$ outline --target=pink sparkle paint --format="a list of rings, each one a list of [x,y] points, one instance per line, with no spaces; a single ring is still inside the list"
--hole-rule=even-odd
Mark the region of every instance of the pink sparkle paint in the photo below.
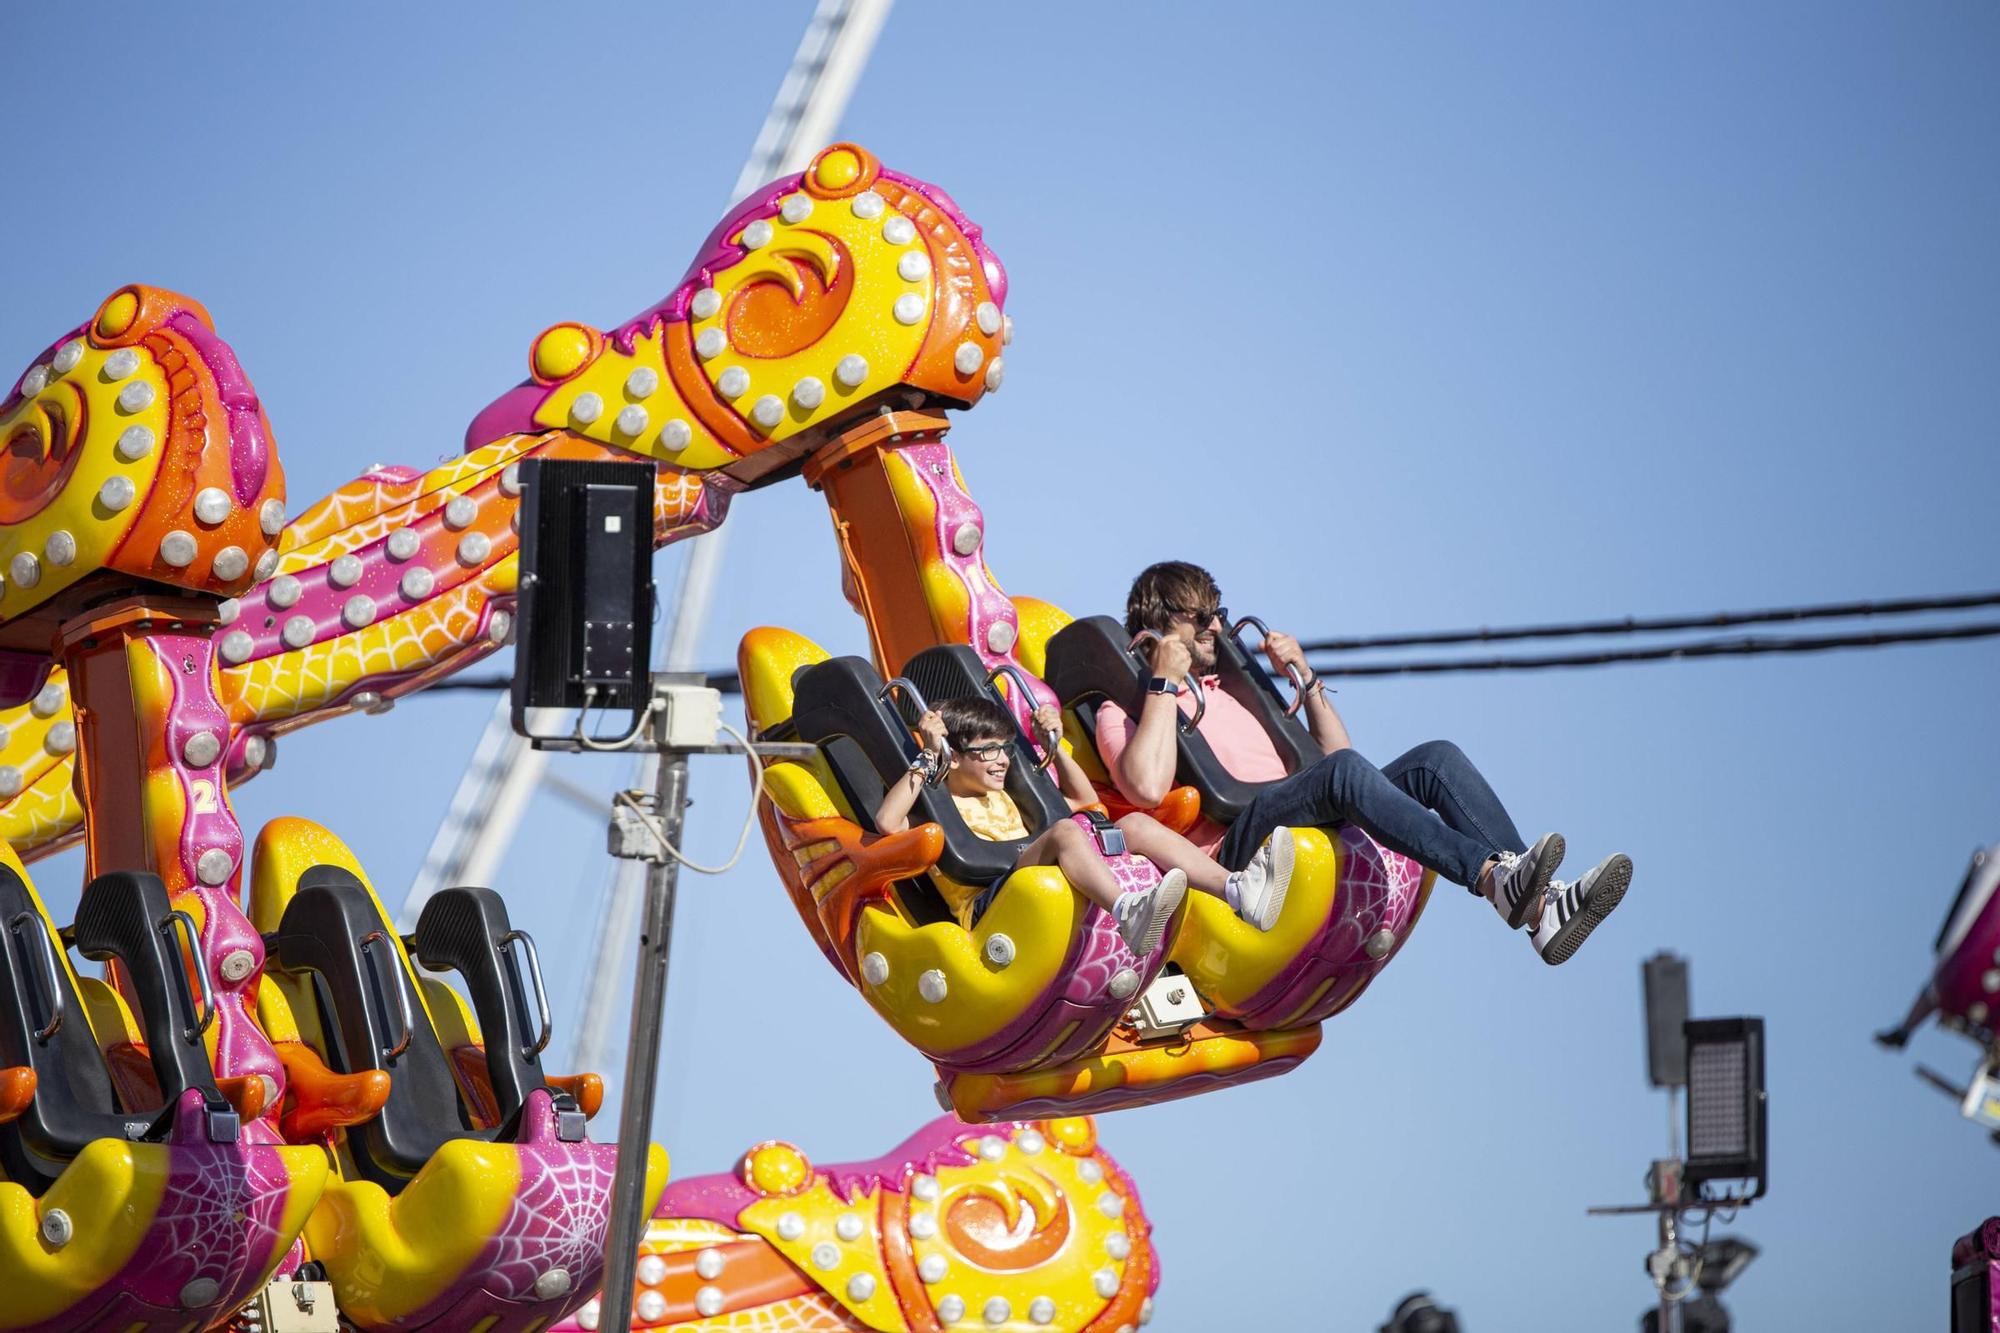
[[[218,1077],[264,1076],[272,1080],[278,1092],[267,1104],[265,1123],[275,1117],[286,1083],[282,1062],[252,1016],[250,1003],[265,963],[262,940],[238,906],[234,892],[241,873],[245,838],[228,799],[223,757],[229,753],[230,721],[214,691],[213,643],[205,636],[167,633],[145,641],[174,686],[164,733],[164,756],[180,790],[185,819],[178,845],[181,874],[189,892],[202,904],[199,961],[207,974],[215,1002],[214,1063]],[[202,852],[219,848],[231,857],[232,874],[221,886],[202,884],[196,869]],[[191,768],[184,757],[187,740],[206,730],[223,742],[218,759],[202,769]],[[222,973],[223,959],[239,951],[247,952],[253,964],[245,976],[233,981]],[[270,1143],[278,1141],[275,1129],[266,1123]]]
[[[966,589],[970,616],[964,630],[965,638],[989,670],[1004,664],[1018,669],[1030,682],[1034,701],[1016,700],[1009,694],[1010,705],[1025,725],[1034,706],[1058,703],[1052,691],[1025,669],[1013,651],[1018,642],[1019,618],[1011,602],[993,581],[984,560],[985,539],[970,556],[960,555],[952,545],[952,533],[968,522],[985,532],[983,511],[959,483],[954,456],[942,440],[905,444],[891,456],[901,460],[931,495],[935,508],[933,532],[940,558]],[[994,651],[988,637],[995,625],[1005,625],[1008,650]]]

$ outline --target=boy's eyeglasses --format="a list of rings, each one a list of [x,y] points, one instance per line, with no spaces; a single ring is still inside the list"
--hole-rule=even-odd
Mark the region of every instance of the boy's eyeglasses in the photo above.
[[[958,753],[978,762],[985,763],[992,762],[1010,753],[1009,743],[997,742],[973,747],[957,746]]]
[[[1192,609],[1182,607],[1172,603],[1162,603],[1163,607],[1172,616],[1185,619],[1198,627],[1205,626],[1213,621],[1220,620],[1226,626],[1229,622],[1229,614],[1227,608],[1219,603],[1204,608]]]

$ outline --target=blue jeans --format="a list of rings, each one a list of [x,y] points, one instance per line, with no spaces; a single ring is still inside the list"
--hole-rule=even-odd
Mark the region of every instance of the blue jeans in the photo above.
[[[1475,889],[1482,865],[1499,851],[1521,852],[1527,846],[1488,783],[1457,746],[1447,741],[1431,741],[1416,747],[1379,769],[1353,749],[1338,751],[1286,779],[1266,785],[1227,832],[1216,859],[1231,870],[1245,866],[1274,828],[1353,824],[1391,850],[1408,856],[1456,883]]]

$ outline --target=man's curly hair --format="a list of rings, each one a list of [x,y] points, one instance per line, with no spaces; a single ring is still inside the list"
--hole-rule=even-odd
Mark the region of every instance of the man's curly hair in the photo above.
[[[1202,567],[1182,561],[1168,561],[1150,565],[1134,579],[1128,596],[1125,629],[1129,635],[1148,629],[1164,635],[1170,627],[1174,612],[1169,607],[1186,612],[1217,603],[1220,599],[1219,587],[1211,574]]]

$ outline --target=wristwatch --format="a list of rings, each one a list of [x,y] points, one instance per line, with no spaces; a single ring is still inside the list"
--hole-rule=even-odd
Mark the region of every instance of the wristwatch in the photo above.
[[[1182,692],[1181,687],[1178,683],[1167,677],[1156,676],[1149,679],[1146,689],[1149,695],[1178,695]]]

